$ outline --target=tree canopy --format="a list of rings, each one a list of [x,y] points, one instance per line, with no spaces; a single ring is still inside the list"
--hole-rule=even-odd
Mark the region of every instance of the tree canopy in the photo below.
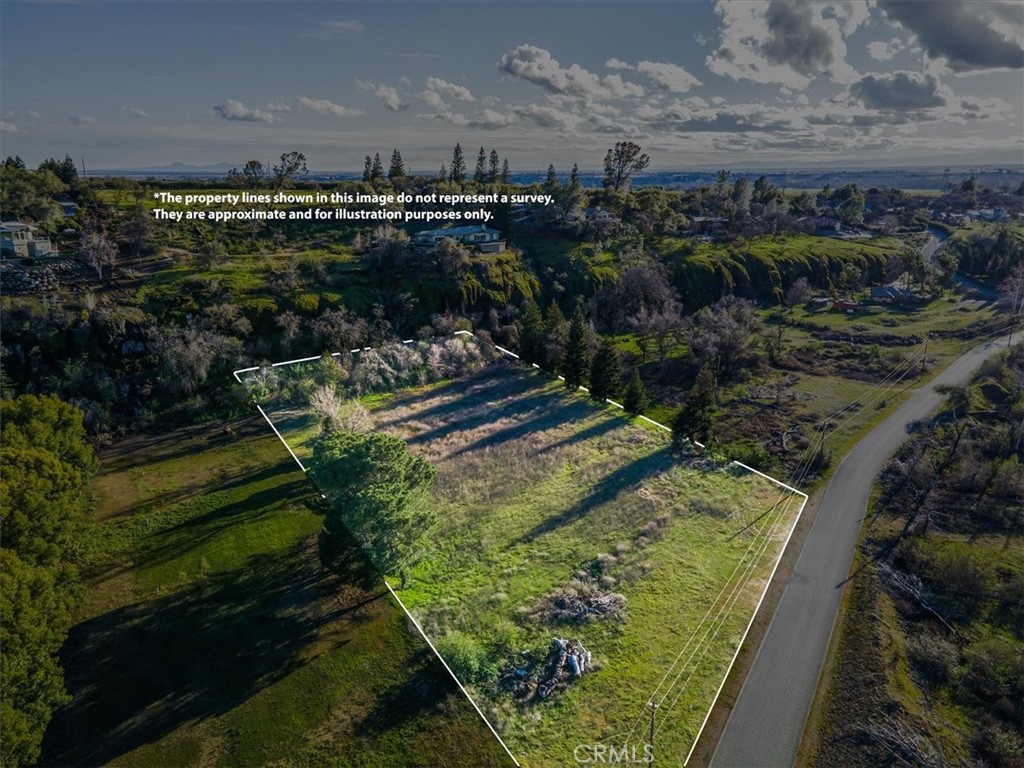
[[[351,533],[367,553],[374,565],[385,573],[401,573],[416,558],[418,545],[434,521],[434,514],[423,498],[436,477],[434,467],[423,458],[411,455],[402,439],[381,433],[361,434],[335,431],[324,436],[316,443],[310,475],[331,504],[324,525],[324,533],[333,543],[343,542]]]

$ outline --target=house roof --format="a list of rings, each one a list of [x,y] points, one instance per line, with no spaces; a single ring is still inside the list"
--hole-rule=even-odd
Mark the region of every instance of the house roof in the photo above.
[[[27,229],[32,229],[35,228],[31,225],[19,222],[0,222],[0,231],[21,231]]]
[[[430,230],[426,230],[416,233],[416,237],[432,237],[436,236],[449,237],[459,237],[482,233],[499,235],[500,231],[489,228],[481,224],[481,225],[453,227]]]

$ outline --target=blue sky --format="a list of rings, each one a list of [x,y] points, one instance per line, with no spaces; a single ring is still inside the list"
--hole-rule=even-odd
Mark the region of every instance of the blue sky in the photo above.
[[[605,149],[617,140],[634,139],[651,154],[653,170],[703,166],[834,165],[1005,164],[1024,162],[1024,4],[989,1],[922,3],[911,0],[841,0],[819,3],[751,0],[677,3],[604,2],[487,3],[395,2],[23,2],[8,0],[2,4],[0,155],[19,154],[29,163],[66,152],[93,168],[269,161],[284,151],[298,148],[316,170],[356,170],[365,154],[399,147],[412,169],[432,172],[448,159],[457,140],[471,157],[479,146],[494,147],[518,169],[600,165]]]

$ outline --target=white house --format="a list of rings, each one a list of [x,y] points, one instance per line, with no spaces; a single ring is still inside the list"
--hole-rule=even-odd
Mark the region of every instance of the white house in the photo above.
[[[0,227],[0,258],[31,258],[56,255],[57,251],[47,236],[40,237],[36,233],[35,226],[19,222],[1,222]]]
[[[464,244],[474,246],[480,251],[486,253],[497,253],[505,250],[505,242],[501,237],[500,231],[481,225],[453,227],[422,231],[415,234],[413,240],[415,244],[424,245],[435,245],[445,238],[451,238]]]

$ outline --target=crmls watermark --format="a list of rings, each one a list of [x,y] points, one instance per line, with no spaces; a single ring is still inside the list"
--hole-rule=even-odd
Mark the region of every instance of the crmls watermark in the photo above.
[[[624,745],[620,747],[612,744],[581,744],[576,746],[573,754],[577,763],[582,764],[609,765],[647,765],[653,763],[654,755],[652,745],[648,744],[641,747]]]

